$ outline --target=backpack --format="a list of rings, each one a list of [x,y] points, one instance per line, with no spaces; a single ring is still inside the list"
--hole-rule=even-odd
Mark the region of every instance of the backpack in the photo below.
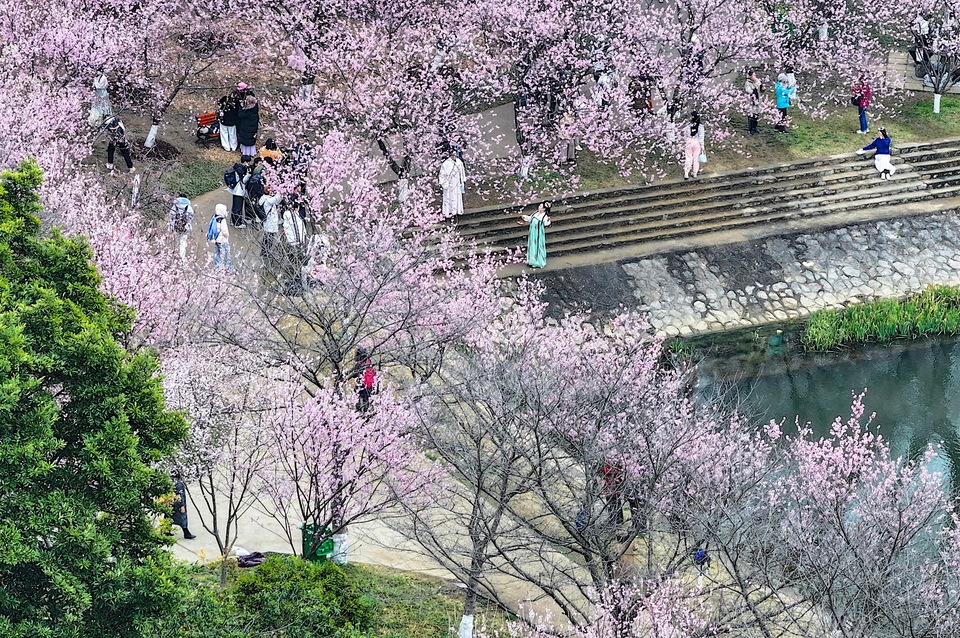
[[[261,174],[251,175],[251,176],[247,183],[247,192],[249,196],[255,199],[259,199],[264,193],[264,188],[263,179]]]
[[[187,209],[178,205],[174,214],[173,227],[174,232],[179,233],[183,233],[187,232],[188,219],[187,216]]]
[[[231,189],[235,188],[238,184],[240,180],[237,172],[235,168],[231,168],[231,169],[224,173],[224,182],[227,187]]]
[[[207,241],[215,241],[219,238],[220,230],[219,232],[218,221],[215,214],[211,219],[208,226],[207,235]]]
[[[376,371],[372,366],[368,366],[363,372],[362,381],[363,386],[366,390],[371,391],[374,389],[376,382]]]

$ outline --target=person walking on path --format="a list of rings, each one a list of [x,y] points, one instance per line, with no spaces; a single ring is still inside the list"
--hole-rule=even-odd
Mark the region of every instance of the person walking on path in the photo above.
[[[684,153],[684,179],[689,179],[690,176],[697,177],[700,169],[700,163],[701,155],[705,156],[705,147],[704,142],[705,136],[705,132],[698,112],[693,112],[688,126],[686,130]]]
[[[220,98],[218,102],[218,115],[220,123],[220,139],[223,150],[233,152],[238,149],[237,132],[237,125],[242,98],[239,88],[241,86],[247,87],[244,83],[239,83],[238,89],[233,91],[229,94]]]
[[[858,107],[859,123],[858,134],[865,134],[869,132],[867,116],[867,109],[869,108],[872,95],[872,90],[864,75],[860,74],[857,83],[853,85],[851,90],[853,94],[851,100],[852,104]]]
[[[451,146],[448,150],[448,156],[441,165],[438,180],[443,192],[442,211],[444,216],[451,216],[463,214],[463,194],[465,190],[465,171],[463,163],[456,155],[456,149]]]
[[[789,86],[789,79],[785,73],[781,73],[778,77],[775,86],[776,105],[780,115],[779,120],[775,127],[778,132],[785,133],[788,127],[787,113],[790,106],[795,95],[795,87]]]
[[[214,245],[214,257],[213,262],[214,268],[219,268],[222,264],[229,273],[235,272],[231,256],[229,238],[229,225],[226,221],[226,206],[222,204],[217,204],[215,208],[215,212],[210,221],[207,233],[207,241]]]
[[[748,120],[749,134],[754,135],[759,133],[758,125],[760,109],[760,94],[762,90],[762,84],[755,70],[750,69],[744,88],[749,100],[748,113]]]
[[[189,231],[192,230],[192,219],[194,215],[194,210],[190,201],[182,192],[174,201],[169,213],[169,230],[175,235],[180,259],[185,261]]]
[[[181,477],[178,475],[174,477],[174,499],[172,507],[172,519],[174,525],[181,527],[184,539],[188,540],[197,538],[189,531],[188,522],[188,517],[186,508],[187,498],[186,487]]]
[[[113,116],[107,122],[106,131],[108,136],[107,155],[106,167],[110,170],[114,170],[114,156],[116,151],[119,151],[130,173],[135,171],[131,155],[130,144],[126,137],[125,127],[119,117]]]
[[[256,96],[251,93],[246,95],[240,109],[237,121],[237,140],[240,146],[241,154],[251,156],[257,155],[256,141],[260,125],[259,106]]]
[[[891,162],[890,149],[892,142],[885,128],[880,128],[878,137],[870,144],[857,151],[858,156],[869,150],[877,150],[874,159],[876,168],[880,173],[881,179],[888,180],[896,171],[896,167]]]
[[[542,268],[546,266],[545,227],[550,225],[551,221],[549,216],[552,206],[551,202],[542,202],[535,213],[529,216],[523,214],[517,223],[521,225],[529,224],[528,247],[527,264],[534,268]]]
[[[244,207],[244,199],[246,191],[246,184],[250,177],[252,166],[252,160],[251,156],[243,155],[240,162],[234,164],[224,175],[225,186],[232,196],[231,223],[238,228],[245,228]]]

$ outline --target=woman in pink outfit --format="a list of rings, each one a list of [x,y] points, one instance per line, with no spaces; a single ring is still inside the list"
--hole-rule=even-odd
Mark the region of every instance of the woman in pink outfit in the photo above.
[[[690,176],[697,177],[700,169],[700,156],[705,153],[704,140],[704,128],[697,112],[693,112],[690,121],[685,129],[685,142],[684,175],[684,179],[689,179]]]

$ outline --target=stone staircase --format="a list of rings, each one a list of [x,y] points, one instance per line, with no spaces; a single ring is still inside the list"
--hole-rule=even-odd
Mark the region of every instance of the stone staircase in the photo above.
[[[689,180],[666,180],[649,185],[620,187],[555,199],[551,225],[547,230],[548,269],[641,258],[654,254],[829,228],[889,218],[960,209],[960,138],[935,142],[898,145],[892,153],[897,172],[889,181],[879,179],[871,155],[859,156],[853,153],[707,176]],[[461,234],[482,249],[505,252],[526,246],[527,228],[516,224],[517,215],[531,213],[540,202],[521,205],[469,209],[455,221]]]

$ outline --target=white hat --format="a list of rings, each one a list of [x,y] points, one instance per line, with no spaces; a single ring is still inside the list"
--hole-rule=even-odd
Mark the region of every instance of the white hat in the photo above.
[[[221,203],[216,205],[215,210],[215,215],[219,217],[226,217],[227,209],[225,205]]]

